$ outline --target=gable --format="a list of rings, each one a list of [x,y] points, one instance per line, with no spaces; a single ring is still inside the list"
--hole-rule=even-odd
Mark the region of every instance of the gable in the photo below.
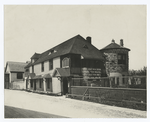
[[[102,54],[98,49],[83,38],[84,37],[78,36],[80,37],[76,38],[76,40],[73,45],[71,50],[70,53],[77,54],[81,54],[83,58],[84,57],[86,59],[94,59],[103,60]]]
[[[10,69],[8,63],[6,64],[5,73],[10,73]]]
[[[55,70],[52,76],[55,77],[56,77],[60,76],[59,72],[56,70]]]

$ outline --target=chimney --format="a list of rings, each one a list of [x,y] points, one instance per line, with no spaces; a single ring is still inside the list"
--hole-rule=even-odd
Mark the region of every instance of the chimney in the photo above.
[[[124,47],[122,46],[124,46],[123,41],[123,39],[120,39],[120,46]]]
[[[26,61],[26,63],[30,63],[30,61]]]
[[[86,41],[91,44],[91,37],[87,36],[89,37],[86,37]]]
[[[115,41],[116,40],[112,39],[112,43],[115,43]]]

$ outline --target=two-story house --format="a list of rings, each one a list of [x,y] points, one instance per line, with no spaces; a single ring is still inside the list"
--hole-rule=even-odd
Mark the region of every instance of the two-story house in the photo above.
[[[50,49],[40,54],[36,53],[31,57],[31,63],[28,64],[25,68],[25,70],[30,71],[27,74],[25,79],[26,79],[28,83],[28,87],[26,87],[30,90],[34,90],[47,91],[55,93],[60,93],[64,94],[68,93],[68,86],[70,85],[70,81],[72,77],[77,77],[90,78],[90,77],[94,78],[99,78],[105,74],[105,70],[103,60],[102,54],[96,47],[91,44],[91,37],[87,37],[86,39],[79,35],[76,36]],[[93,74],[88,75],[88,70],[92,70],[91,69],[96,71],[93,71]]]

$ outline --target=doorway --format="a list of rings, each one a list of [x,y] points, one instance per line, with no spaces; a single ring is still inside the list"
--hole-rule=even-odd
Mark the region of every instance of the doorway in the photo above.
[[[63,95],[67,95],[65,94],[68,93],[68,80],[65,76],[63,79]]]
[[[36,90],[36,80],[34,80],[34,90]]]

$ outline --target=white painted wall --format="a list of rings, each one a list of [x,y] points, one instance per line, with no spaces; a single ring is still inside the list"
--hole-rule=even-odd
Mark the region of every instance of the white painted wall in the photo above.
[[[23,79],[17,79],[17,73],[10,73],[11,75],[11,81],[23,81]],[[23,76],[24,78],[24,74],[23,72]]]
[[[12,83],[12,89],[26,89],[26,85],[24,81],[16,81]]]
[[[41,71],[41,63],[39,64],[34,65],[34,72],[35,74],[39,74]]]
[[[58,80],[58,78],[52,78],[52,85],[53,93],[60,93],[61,91],[61,81]]]
[[[29,72],[32,73],[32,66],[29,67]]]
[[[110,73],[110,77],[119,77],[119,86],[123,86],[124,85],[122,79],[122,74],[120,73]],[[115,80],[117,80],[116,78]]]
[[[50,73],[52,76],[52,74],[55,69],[56,68],[60,68],[60,57],[56,57],[58,58],[54,58],[53,61],[53,69],[51,70],[49,70],[49,61],[45,61],[44,64],[44,72],[41,72],[41,63],[39,64],[34,65],[34,73],[37,75],[41,75]]]
[[[10,73],[10,70],[9,65],[7,65],[6,72]]]
[[[11,75],[9,65],[7,65],[6,72],[10,73],[9,74],[9,81],[11,84]]]
[[[58,68],[60,68],[60,57],[56,57],[58,58],[54,58],[53,61],[53,69]]]
[[[49,72],[49,61],[45,61],[47,62],[44,62],[44,72]]]

